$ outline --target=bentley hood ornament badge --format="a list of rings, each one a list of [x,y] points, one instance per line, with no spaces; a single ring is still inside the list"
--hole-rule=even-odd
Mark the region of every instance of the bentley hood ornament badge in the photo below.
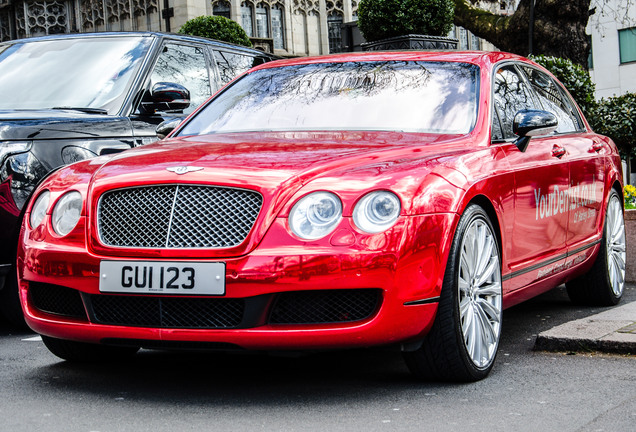
[[[175,173],[179,175],[185,174],[190,172],[199,171],[204,169],[203,167],[187,166],[178,166],[174,167],[170,167],[166,168],[167,170]]]

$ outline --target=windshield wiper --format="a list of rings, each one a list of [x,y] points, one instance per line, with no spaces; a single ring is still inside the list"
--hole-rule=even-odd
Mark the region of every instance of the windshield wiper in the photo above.
[[[77,107],[61,106],[59,107],[53,107],[50,109],[57,110],[69,110],[78,111],[91,114],[108,114],[108,111],[104,109],[97,108],[81,107]]]

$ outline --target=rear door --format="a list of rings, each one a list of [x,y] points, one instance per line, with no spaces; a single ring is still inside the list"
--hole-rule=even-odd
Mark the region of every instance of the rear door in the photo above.
[[[601,140],[595,141],[592,134],[588,134],[572,100],[552,78],[540,70],[527,66],[522,66],[524,71],[544,110],[552,112],[558,119],[558,129],[552,137],[559,145],[566,149],[570,168],[570,182],[568,192],[568,198],[570,210],[567,233],[568,252],[570,256],[569,263],[574,259],[574,255],[590,248],[598,237],[600,230],[604,191],[605,165],[607,161],[605,157],[609,150]]]

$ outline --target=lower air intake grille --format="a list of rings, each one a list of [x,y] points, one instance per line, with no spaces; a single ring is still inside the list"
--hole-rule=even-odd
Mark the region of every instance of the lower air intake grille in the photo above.
[[[300,291],[280,294],[270,316],[269,324],[313,324],[347,322],[363,320],[371,316],[377,309],[380,299],[381,290],[373,289],[352,289],[350,290],[325,290],[304,292]]]
[[[33,306],[40,311],[47,313],[86,320],[87,318],[84,306],[79,292],[72,289],[56,285],[40,283],[30,282],[29,287],[30,298]]]
[[[103,324],[148,327],[169,328],[199,328],[204,329],[227,328],[236,328],[242,322],[244,311],[244,299],[211,299],[189,298],[144,297],[102,295],[90,295],[95,321]]]

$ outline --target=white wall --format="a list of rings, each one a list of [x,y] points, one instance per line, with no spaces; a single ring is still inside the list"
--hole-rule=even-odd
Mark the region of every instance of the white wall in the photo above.
[[[596,98],[609,97],[630,92],[636,92],[636,63],[620,64],[618,30],[632,27],[636,27],[636,6],[631,6],[627,9],[625,0],[594,0],[591,6],[596,7],[596,12],[590,19],[587,29],[592,38],[593,69],[590,70],[591,76],[596,85]]]

